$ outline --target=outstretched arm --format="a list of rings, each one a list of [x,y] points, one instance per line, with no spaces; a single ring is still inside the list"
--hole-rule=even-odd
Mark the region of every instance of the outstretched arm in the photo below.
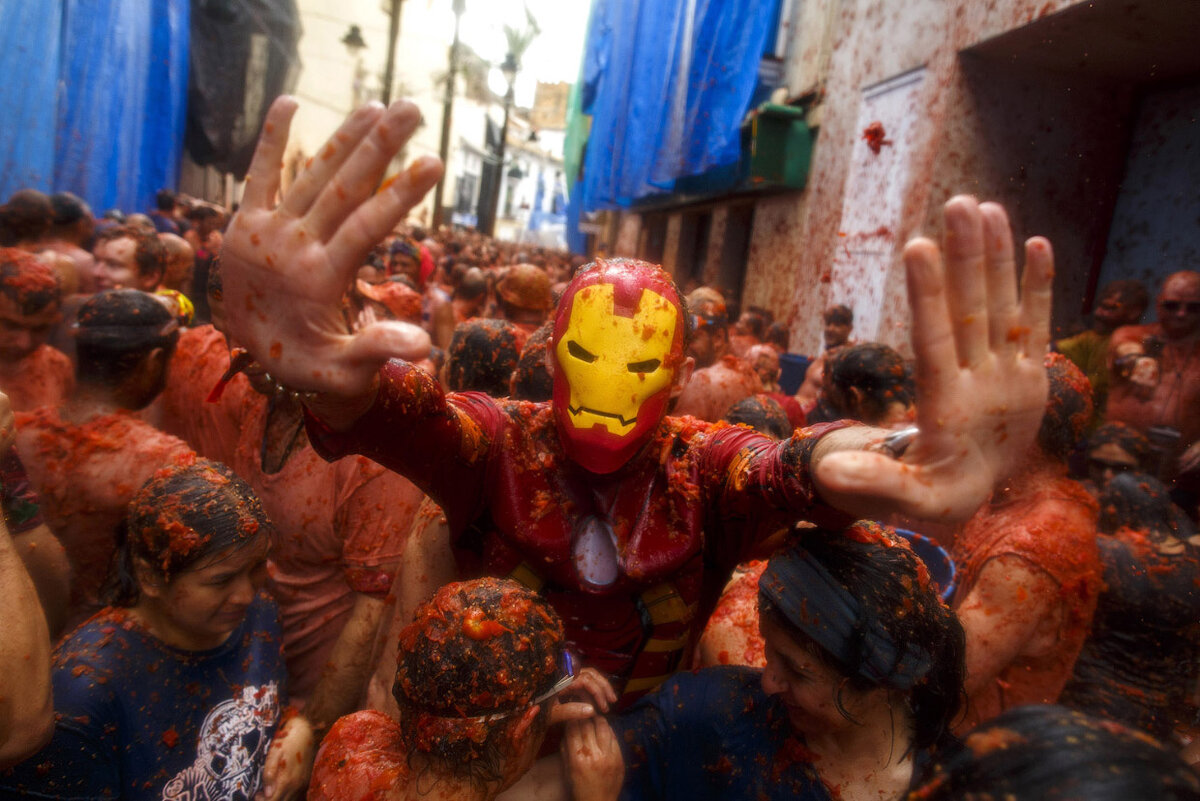
[[[859,427],[832,432],[818,443],[811,466],[817,491],[826,502],[857,517],[879,518],[893,511],[922,519],[951,520],[969,517],[1034,439],[1046,404],[1047,384],[1043,361],[1048,342],[1053,259],[1049,242],[1040,236],[1026,241],[1022,292],[1018,299],[1014,250],[1008,219],[1001,206],[958,195],[946,204],[943,247],[923,237],[911,241],[904,250],[917,380],[917,436],[900,459],[875,451],[889,431]]]
[[[322,394],[310,406],[336,428],[348,426],[373,401],[376,371],[388,358],[421,359],[429,350],[429,336],[417,326],[396,322],[377,322],[351,334],[341,312],[341,299],[371,247],[384,238],[440,177],[443,165],[436,158],[422,157],[376,192],[393,157],[408,140],[420,121],[419,109],[413,104],[402,100],[385,109],[377,103],[364,106],[352,114],[277,202],[283,156],[296,101],[286,96],[275,100],[269,112],[250,168],[241,208],[232,220],[222,248],[225,305],[232,339],[251,353],[275,379],[292,388]]]

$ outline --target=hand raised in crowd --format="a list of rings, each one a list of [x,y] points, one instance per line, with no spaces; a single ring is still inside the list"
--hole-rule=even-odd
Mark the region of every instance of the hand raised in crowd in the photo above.
[[[377,103],[364,106],[353,113],[276,202],[281,183],[281,166],[296,102],[287,96],[278,98],[270,109],[250,168],[241,207],[230,224],[221,252],[225,304],[232,339],[247,349],[274,378],[294,389],[314,391],[354,399],[371,393],[376,369],[390,358],[420,359],[429,352],[429,336],[418,327],[398,322],[377,322],[351,334],[341,311],[341,300],[373,245],[381,241],[442,175],[442,165],[436,158],[420,157],[377,193],[391,159],[408,140],[420,121],[419,109],[413,104],[402,100],[385,109]]]
[[[1053,258],[1049,241],[1039,236],[1026,241],[1022,292],[1018,299],[1014,250],[1008,218],[1001,206],[958,195],[944,207],[945,230],[942,247],[923,237],[910,241],[904,250],[918,393],[916,414],[919,433],[899,460],[879,452],[862,451],[864,433],[846,429],[823,438],[815,455],[818,492],[828,503],[864,518],[896,511],[923,519],[964,519],[974,511],[1034,440],[1046,403],[1047,383],[1043,361],[1048,342]]]

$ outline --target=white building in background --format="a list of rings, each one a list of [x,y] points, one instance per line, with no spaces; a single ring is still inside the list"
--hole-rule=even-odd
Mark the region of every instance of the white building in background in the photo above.
[[[387,57],[391,0],[297,0],[304,32],[299,44],[302,67],[294,93],[300,104],[293,124],[285,161],[285,181],[294,175],[359,104],[381,98]],[[396,50],[392,97],[412,99],[421,110],[424,120],[389,172],[396,172],[413,159],[423,155],[438,155],[443,114],[444,86],[454,26],[452,0],[408,0],[402,3]],[[562,225],[550,233],[529,231],[530,218],[542,228],[548,215],[558,210],[555,199],[562,196],[562,122],[556,130],[539,130],[535,141],[529,140],[532,129],[526,115],[514,109],[511,115],[505,173],[499,201],[496,233],[500,238],[543,242],[556,247],[562,244]],[[455,93],[443,205],[457,223],[475,225],[484,160],[492,158],[487,146],[488,119],[498,134],[505,114],[501,100],[486,104],[465,96],[461,75]],[[432,192],[408,215],[411,223],[429,224],[433,219]],[[352,48],[343,43],[356,25],[365,47]],[[554,117],[540,112],[535,117],[553,122]]]

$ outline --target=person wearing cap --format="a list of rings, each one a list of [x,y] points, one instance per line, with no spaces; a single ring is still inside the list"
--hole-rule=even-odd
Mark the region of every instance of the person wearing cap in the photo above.
[[[70,395],[74,385],[73,367],[68,357],[47,343],[51,331],[60,321],[61,292],[59,279],[52,269],[29,253],[15,248],[1,248],[0,253],[0,389],[7,393],[14,411],[27,411],[43,406],[56,406]]]
[[[843,531],[809,529],[769,560],[757,589],[766,667],[726,666],[679,674],[623,714],[568,723],[563,754],[577,799],[626,799],[828,799],[834,786],[840,798],[896,799],[902,797],[939,749],[952,742],[950,730],[959,707],[964,671],[965,640],[961,625],[941,600],[924,564],[894,531],[862,520]]]
[[[520,333],[519,350],[529,336],[545,323],[554,304],[549,275],[542,269],[532,264],[524,263],[510,266],[495,286],[504,319],[512,323]]]
[[[597,672],[579,667],[569,650],[558,614],[542,597],[513,581],[486,578],[445,585],[418,608],[407,626],[400,632],[398,653],[391,659],[394,675],[392,691],[400,711],[398,720],[373,709],[339,718],[323,741],[314,764],[308,797],[309,801],[341,801],[345,799],[411,799],[434,798],[488,801],[513,784],[533,763],[551,725],[606,709],[614,696]],[[586,701],[566,701],[564,695],[583,690]]]
[[[98,610],[101,584],[116,547],[115,532],[134,492],[159,469],[196,458],[188,444],[151,426],[134,413],[148,406],[162,390],[167,366],[179,336],[177,320],[152,295],[130,289],[99,292],[81,306],[76,336],[78,357],[75,393],[61,405],[17,414],[17,450],[27,470],[32,487],[40,497],[45,518],[66,549],[73,573],[68,627]]]
[[[709,422],[717,422],[732,405],[747,397],[763,392],[762,384],[751,365],[735,356],[730,347],[729,328],[724,301],[715,290],[700,288],[713,294],[701,296],[694,291],[689,302],[693,319],[693,333],[688,352],[695,360],[696,368],[691,380],[678,399],[674,411],[677,415],[690,415]]]

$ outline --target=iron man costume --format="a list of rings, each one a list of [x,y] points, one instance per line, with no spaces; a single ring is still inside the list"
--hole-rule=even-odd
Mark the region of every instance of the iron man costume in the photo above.
[[[553,401],[541,404],[494,399],[479,393],[444,393],[430,376],[406,363],[394,360],[381,368],[379,392],[373,407],[346,432],[332,432],[310,416],[309,433],[315,448],[329,459],[358,452],[409,478],[444,508],[463,575],[511,576],[542,592],[562,616],[570,645],[590,665],[612,676],[625,704],[659,684],[682,665],[729,572],[758,541],[804,516],[837,526],[847,519],[816,501],[808,470],[810,452],[819,436],[840,424],[798,430],[790,440],[774,441],[750,429],[664,416],[683,359],[686,320],[672,281],[661,268],[641,261],[600,261],[576,277],[560,302],[550,349],[555,379]]]

